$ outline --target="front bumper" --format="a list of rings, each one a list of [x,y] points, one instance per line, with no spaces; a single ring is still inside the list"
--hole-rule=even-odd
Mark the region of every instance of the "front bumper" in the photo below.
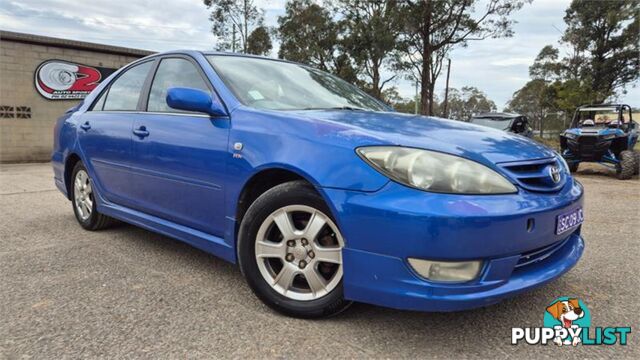
[[[555,234],[556,216],[583,206],[583,187],[572,179],[558,192],[551,194],[532,193],[524,191],[510,195],[465,196],[422,192],[391,182],[375,193],[353,192],[335,189],[322,189],[332,206],[346,243],[343,255],[345,297],[352,300],[401,309],[429,311],[452,311],[484,306],[551,281],[571,269],[582,255],[585,246],[579,228],[560,235]],[[443,261],[483,260],[484,266],[478,278],[467,283],[447,284],[431,282],[417,275],[407,263],[409,257]],[[523,255],[538,253],[540,249],[554,249],[537,261],[523,261]]]

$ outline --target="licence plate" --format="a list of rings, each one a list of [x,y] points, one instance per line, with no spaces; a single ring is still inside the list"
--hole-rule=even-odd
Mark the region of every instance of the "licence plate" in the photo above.
[[[556,234],[558,235],[566,232],[574,228],[583,223],[584,219],[583,210],[582,208],[578,208],[568,213],[562,214],[557,216],[556,229]]]

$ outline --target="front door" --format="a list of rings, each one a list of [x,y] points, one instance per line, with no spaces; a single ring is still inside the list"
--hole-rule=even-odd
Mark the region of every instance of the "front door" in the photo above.
[[[126,70],[111,84],[109,88],[105,89],[91,109],[83,114],[80,123],[79,140],[81,149],[89,169],[102,197],[110,202],[123,205],[129,205],[130,185],[130,160],[132,153],[132,130],[139,99],[139,95],[143,89],[145,81],[153,65],[153,60],[133,66]]]
[[[167,57],[160,61],[149,89],[146,112],[139,113],[133,124],[132,183],[134,207],[146,213],[217,236],[224,236],[224,201],[223,180],[228,157],[227,146],[229,130],[229,118],[212,118],[206,114],[185,112],[170,108],[166,102],[167,90],[172,87],[186,87],[204,90],[213,94],[211,86],[204,76],[198,64],[186,57]]]

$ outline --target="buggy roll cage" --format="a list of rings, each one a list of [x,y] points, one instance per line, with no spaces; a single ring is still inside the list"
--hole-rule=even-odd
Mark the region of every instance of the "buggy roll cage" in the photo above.
[[[628,128],[632,128],[636,125],[632,118],[632,108],[627,104],[619,104],[608,103],[604,104],[596,104],[582,105],[578,107],[574,113],[574,116],[571,123],[571,128],[575,128],[579,126],[579,114],[588,110],[593,109],[593,111],[606,110],[610,109],[615,110],[618,114],[618,118],[616,123],[616,127],[621,127],[625,125],[623,116],[624,110],[628,111],[629,119],[628,125],[629,124]]]

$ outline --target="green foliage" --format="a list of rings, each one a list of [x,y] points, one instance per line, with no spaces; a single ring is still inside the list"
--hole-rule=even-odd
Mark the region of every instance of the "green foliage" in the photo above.
[[[395,75],[382,79],[382,70],[385,65],[389,66],[397,45],[397,40],[400,33],[401,15],[397,0],[337,0],[336,11],[342,15],[343,29],[344,33],[342,43],[344,49],[354,61],[356,65],[360,70],[360,75],[364,77],[370,94],[377,98],[382,99],[384,86],[395,78]]]
[[[398,112],[414,114],[415,110],[416,103],[415,99],[406,99],[401,96],[395,86],[389,87],[382,92],[382,100],[387,104],[393,107]]]
[[[546,45],[539,53],[534,61],[533,65],[529,67],[529,74],[532,79],[550,81],[558,78],[561,74],[563,70],[563,64],[558,62],[559,56],[559,50],[551,45]]]
[[[501,0],[489,0],[485,1],[469,0],[429,1],[419,0],[402,0],[401,4],[402,18],[404,26],[400,40],[400,56],[397,57],[398,67],[411,73],[414,79],[420,80],[421,86],[421,102],[423,114],[434,114],[434,90],[436,81],[442,69],[442,62],[450,50],[457,46],[467,46],[470,41],[491,38],[511,36],[513,20],[509,17],[513,12],[519,10],[527,1]]]
[[[248,39],[247,53],[257,55],[261,55],[268,56],[273,48],[269,31],[265,26],[259,26],[253,30],[249,36]]]
[[[514,93],[513,97],[509,102],[505,111],[518,113],[524,115],[528,118],[531,125],[535,130],[554,129],[558,128],[559,120],[562,124],[562,117],[558,118],[558,111],[556,101],[558,89],[553,86],[548,85],[543,79],[535,79],[530,81],[519,90]]]
[[[570,48],[570,52],[562,58],[558,49],[550,45],[544,46],[529,69],[532,80],[515,93],[508,105],[508,110],[527,115],[535,129],[561,129],[567,124],[576,108],[584,104],[603,102],[625,91],[626,86],[638,79],[639,30],[638,25],[639,10],[636,1],[596,1],[574,0],[566,12],[565,20],[567,28],[562,38],[562,44]]]
[[[562,40],[573,47],[577,53],[583,54],[585,60],[579,70],[580,77],[589,83],[591,89],[590,93],[592,102],[602,102],[613,95],[618,91],[623,91],[628,84],[637,80],[639,75],[638,69],[639,65],[638,54],[640,50],[640,11],[637,0],[599,1],[573,0],[564,17],[567,27]]]
[[[235,48],[246,53],[248,45],[249,29],[261,25],[263,21],[263,12],[255,6],[254,0],[203,0],[204,4],[212,11],[209,18],[212,23],[212,31],[217,39],[216,48],[220,51],[229,51]],[[235,43],[234,45],[234,36],[236,36]]]
[[[334,20],[330,11],[309,0],[292,0],[286,3],[285,14],[278,19],[278,31],[281,43],[278,55],[279,58],[308,64],[325,71],[335,72],[336,68],[335,62],[338,58],[340,48],[339,35],[342,26]],[[340,60],[344,63],[344,58]]]
[[[449,88],[448,109],[448,118],[458,120],[467,121],[474,115],[489,112],[495,112],[497,108],[495,103],[487,97],[485,93],[475,87],[470,86],[466,86],[458,90],[454,88]]]
[[[278,57],[285,59],[305,63],[334,74],[361,87],[375,97],[382,99],[382,92],[386,84],[395,77],[382,79],[382,68],[389,64],[390,55],[394,50],[397,33],[397,13],[396,0],[385,1],[351,0],[336,0],[336,7],[323,7],[310,0],[291,0],[286,5],[285,14],[278,19],[278,32],[281,42]]]

